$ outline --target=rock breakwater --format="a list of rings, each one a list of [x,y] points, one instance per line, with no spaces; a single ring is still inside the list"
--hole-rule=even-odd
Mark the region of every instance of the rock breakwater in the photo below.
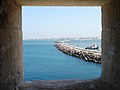
[[[61,51],[66,54],[72,56],[82,59],[86,61],[97,63],[99,63],[100,65],[101,61],[101,53],[97,51],[88,50],[84,49],[71,45],[63,43],[56,43],[54,46],[60,51]]]

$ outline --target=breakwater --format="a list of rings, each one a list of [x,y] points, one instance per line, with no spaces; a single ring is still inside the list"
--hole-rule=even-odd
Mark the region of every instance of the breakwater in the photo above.
[[[54,46],[60,51],[61,51],[66,54],[72,56],[82,59],[86,61],[88,61],[98,63],[100,64],[101,62],[101,53],[97,51],[83,49],[75,46],[63,43],[56,43]]]

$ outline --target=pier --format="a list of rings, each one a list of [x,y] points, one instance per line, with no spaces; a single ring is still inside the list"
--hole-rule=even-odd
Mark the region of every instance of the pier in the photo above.
[[[97,63],[101,64],[101,52],[97,51],[89,50],[81,48],[71,45],[64,43],[56,43],[54,46],[60,51],[68,55],[82,59],[86,61]]]

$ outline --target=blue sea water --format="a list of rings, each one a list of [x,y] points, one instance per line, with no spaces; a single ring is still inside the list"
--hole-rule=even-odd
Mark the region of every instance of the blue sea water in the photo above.
[[[74,79],[79,79],[83,80],[88,79],[100,77],[101,71],[101,66],[100,64],[96,64],[91,62],[87,62],[83,60],[70,56],[66,55],[59,51],[54,47],[54,40],[24,40],[23,47],[24,45],[24,80],[30,80],[28,81],[37,80],[57,80]],[[96,41],[87,41],[83,40],[85,41],[72,41],[67,43],[72,44],[78,46],[85,47],[85,46],[93,43],[93,42],[98,44],[96,45],[100,45],[100,41],[96,40]]]

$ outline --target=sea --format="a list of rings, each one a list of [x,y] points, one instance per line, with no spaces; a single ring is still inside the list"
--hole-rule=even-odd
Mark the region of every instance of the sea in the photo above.
[[[24,80],[28,81],[39,80],[73,80],[77,79],[84,80],[88,79],[99,78],[101,74],[101,64],[97,64],[92,62],[88,62],[78,58],[67,55],[57,50],[54,46],[54,44],[55,40],[25,40],[23,41],[24,59]],[[67,41],[66,43],[77,46],[77,47],[84,48],[90,45],[96,44],[97,45],[101,48],[101,41],[99,40],[69,40],[71,41]],[[101,50],[100,48],[99,50]]]

